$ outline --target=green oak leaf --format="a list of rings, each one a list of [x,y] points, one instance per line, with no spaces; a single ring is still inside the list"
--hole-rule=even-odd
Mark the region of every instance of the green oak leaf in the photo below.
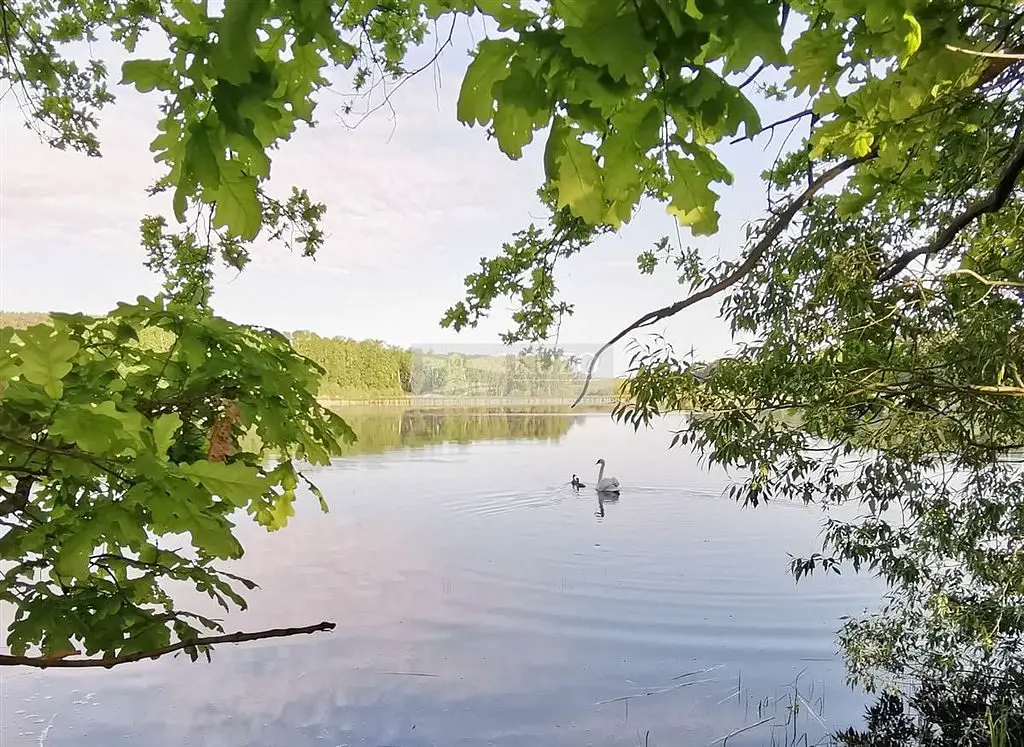
[[[839,108],[844,105],[845,101],[843,97],[834,91],[825,91],[815,98],[812,104],[812,111],[819,116],[823,116],[834,113]]]
[[[220,185],[221,179],[220,167],[217,152],[223,153],[223,147],[215,148],[211,137],[213,133],[203,120],[190,127],[190,135],[185,152],[185,159],[182,166],[183,170],[190,170],[195,177],[196,182],[205,189],[212,191],[216,191]]]
[[[214,225],[226,229],[231,233],[247,240],[254,239],[262,226],[262,208],[257,194],[258,184],[257,178],[244,172],[238,161],[227,161],[221,167],[221,182],[216,194],[216,208],[214,216]]]
[[[535,75],[519,64],[511,70],[507,78],[496,83],[494,87],[494,95],[497,102],[497,109],[493,116],[494,132],[501,150],[513,160],[522,157],[522,148],[533,140],[534,131],[546,125],[549,117],[550,101],[544,89],[537,81]]]
[[[706,175],[710,182],[720,182],[730,186],[733,182],[733,175],[728,169],[718,158],[715,152],[703,144],[695,143],[685,143],[682,147],[694,160],[694,165],[699,172]]]
[[[769,64],[782,65],[787,61],[787,55],[782,43],[776,9],[774,5],[757,3],[751,3],[750,10],[738,16],[729,39],[731,43],[724,56],[726,61],[723,71],[727,73],[745,71],[756,57]]]
[[[212,493],[239,507],[244,506],[252,500],[263,495],[269,487],[268,478],[259,474],[259,469],[237,462],[228,464],[206,460],[201,460],[188,464],[180,466],[181,473],[197,484],[201,485]]]
[[[922,29],[916,17],[909,10],[904,12],[903,16],[903,20],[907,28],[906,32],[903,36],[904,48],[900,55],[900,62],[901,66],[905,66],[909,60],[920,48],[922,41]]]
[[[862,131],[853,136],[850,151],[850,155],[856,158],[860,158],[869,154],[874,142],[874,134],[868,131]]]
[[[671,179],[667,190],[670,197],[668,211],[676,217],[682,225],[689,226],[694,235],[712,235],[717,232],[719,215],[715,207],[718,197],[709,187],[712,176],[698,169],[696,160],[685,159],[672,152],[669,156],[669,174]]]
[[[623,106],[623,100],[629,89],[628,85],[618,82],[607,73],[597,68],[585,67],[580,67],[573,70],[572,75],[567,81],[567,86],[565,94],[567,102],[575,104],[585,104],[599,110],[603,115],[610,116]]]
[[[257,32],[271,0],[225,0],[223,13],[217,25],[217,43],[212,60],[214,68],[214,77],[239,85],[249,81],[259,39]]]
[[[604,171],[604,187],[607,197],[614,200],[625,199],[637,200],[642,192],[644,183],[643,174],[636,168],[641,155],[630,130],[616,129],[607,135],[599,148]]]
[[[498,25],[499,31],[504,31],[514,28],[525,26],[537,18],[536,14],[523,8],[520,0],[475,0],[476,7],[484,14],[491,17]]]
[[[595,159],[593,149],[579,140],[572,132],[566,131],[564,136],[556,146],[557,177],[554,185],[557,195],[558,207],[568,206],[571,212],[592,225],[598,225],[604,220],[605,204],[601,172]],[[556,133],[552,131],[552,138]]]
[[[471,125],[475,123],[486,124],[491,120],[494,112],[494,92],[495,85],[509,76],[509,61],[516,46],[511,39],[488,39],[481,42],[475,55],[467,70],[461,87],[457,105],[457,116],[463,123]]]
[[[174,91],[178,86],[178,75],[171,60],[143,59],[125,61],[122,65],[122,73],[121,84],[132,85],[140,92],[146,93],[155,90]]]
[[[679,3],[674,0],[656,0],[656,2],[669,24],[674,34],[678,36],[682,36],[686,22],[683,17],[684,11],[679,7]],[[698,14],[697,19],[701,18]]]
[[[108,400],[97,404],[93,403],[60,408],[56,413],[50,430],[51,434],[62,438],[65,442],[74,444],[83,451],[97,453],[108,451],[120,452],[124,448],[133,448],[139,446],[144,425],[143,415],[135,411],[127,412],[119,410],[114,402]]]
[[[60,546],[57,558],[54,564],[54,570],[62,579],[71,579],[84,580],[89,577],[89,562],[92,552],[95,547],[95,537],[91,534],[80,529],[69,534]]]
[[[227,133],[226,143],[236,154],[246,173],[259,178],[269,178],[271,162],[262,144],[254,134],[244,135],[237,133]]]
[[[23,343],[16,351],[21,360],[20,373],[28,381],[43,387],[47,394],[55,399],[61,398],[63,391],[63,379],[72,369],[72,360],[80,350],[80,345],[64,333],[45,325],[38,325],[25,330],[19,331],[17,336]]]
[[[207,346],[203,341],[192,334],[185,334],[178,339],[177,348],[186,365],[194,369],[200,368],[207,359]]]
[[[96,453],[108,450],[117,442],[123,426],[117,419],[96,415],[90,412],[88,407],[77,406],[70,408],[64,408],[57,412],[49,431],[52,436],[58,437],[67,443],[75,445],[83,451]]]
[[[294,491],[287,491],[283,494],[274,496],[269,502],[269,506],[263,505],[258,508],[255,513],[255,519],[260,525],[265,527],[270,531],[278,531],[286,526],[290,518],[296,514],[294,505],[295,495]]]
[[[795,40],[789,52],[789,61],[793,68],[788,82],[799,94],[805,90],[815,93],[824,86],[832,82],[838,71],[838,59],[845,43],[842,31],[834,28],[824,29],[813,28],[806,31]]]
[[[152,430],[154,442],[155,450],[157,454],[162,460],[166,459],[168,450],[173,443],[175,434],[182,425],[182,421],[179,413],[169,413],[158,416],[153,422]]]
[[[192,518],[187,526],[187,530],[191,536],[194,544],[212,557],[228,559],[241,557],[243,553],[243,548],[237,539],[231,534],[231,526],[202,515]],[[238,606],[244,608],[244,602]]]
[[[635,84],[641,83],[646,79],[645,67],[655,47],[645,34],[634,6],[629,3],[610,2],[606,0],[573,0],[571,13],[566,13],[567,22],[563,34],[563,45],[575,55],[591,64],[605,68],[614,79]]]
[[[696,0],[686,0],[685,5],[685,13],[692,18],[696,20],[700,20],[703,19],[704,15],[697,6]]]
[[[638,164],[642,163],[648,151],[660,143],[662,119],[661,107],[653,99],[637,99],[626,104],[612,117],[610,130],[605,136],[599,148],[602,159],[604,192],[607,199],[616,205],[607,218],[611,225],[618,225],[627,219],[643,192],[644,176]]]
[[[855,191],[845,190],[840,196],[837,202],[836,209],[837,215],[841,218],[846,218],[856,214],[866,206],[871,201],[872,195],[868,194],[866,195]]]
[[[436,20],[446,13],[452,12],[471,13],[476,4],[473,0],[424,0],[423,7],[426,17],[432,20]]]

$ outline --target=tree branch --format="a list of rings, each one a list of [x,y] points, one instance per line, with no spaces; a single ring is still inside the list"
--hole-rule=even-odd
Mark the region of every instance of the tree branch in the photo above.
[[[1004,59],[1017,61],[1024,60],[1024,54],[1011,52],[988,52],[969,49],[948,44],[945,44],[948,50],[985,58]]]
[[[384,99],[377,105],[367,109],[360,117],[356,123],[352,125],[342,122],[347,129],[355,129],[380,109],[390,105],[392,96],[408,81],[436,63],[440,56],[447,47],[452,45],[454,32],[458,18],[458,14],[454,14],[448,36],[441,45],[437,47],[432,57],[418,68],[404,75],[400,81],[388,92],[385,85]],[[375,83],[367,93],[368,95],[376,85]]]
[[[1009,198],[1024,167],[1024,144],[1016,152],[1002,173],[994,189],[985,198],[974,203],[937,234],[927,245],[906,252],[878,271],[878,281],[892,280],[918,256],[935,254],[949,246],[958,234],[983,214],[995,212],[1002,208]]]
[[[0,517],[5,517],[13,513],[24,511],[28,504],[32,486],[36,477],[32,474],[27,474],[18,478],[15,487],[12,491],[0,490],[5,497],[3,501],[0,501]]]
[[[177,643],[150,651],[100,659],[92,658],[79,659],[48,657],[29,657],[0,654],[0,666],[26,666],[40,668],[52,668],[56,667],[69,668],[97,667],[110,668],[117,665],[148,659],[156,659],[167,654],[186,649],[223,643],[236,643],[273,638],[292,636],[332,630],[337,626],[334,622],[324,622],[304,627],[272,629],[248,633],[239,632],[217,636],[203,637]]]
[[[808,109],[789,116],[765,126],[753,133],[733,139],[729,144],[737,144],[748,140],[752,140],[759,135],[782,125],[790,123],[813,114],[813,109]]]
[[[1024,282],[994,280],[982,276],[970,269],[962,268],[957,270],[945,273],[946,277],[965,275],[969,276],[989,287],[1024,288]]]
[[[873,151],[863,156],[848,159],[830,168],[818,177],[779,214],[775,221],[743,262],[731,273],[706,288],[668,306],[646,313],[613,337],[600,348],[591,360],[582,390],[571,407],[578,405],[587,392],[596,364],[605,351],[633,331],[674,315],[698,302],[714,296],[738,282],[751,272],[765,253],[779,237],[814,194],[830,182],[854,166],[877,157],[877,152]]]
[[[760,74],[768,67],[768,63],[764,62],[756,68],[746,79],[737,86],[740,91],[755,81]]]

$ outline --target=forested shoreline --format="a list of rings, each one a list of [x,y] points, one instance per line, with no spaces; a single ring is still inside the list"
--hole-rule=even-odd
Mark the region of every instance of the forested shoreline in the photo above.
[[[470,355],[459,353],[439,353],[395,346],[380,340],[358,340],[346,337],[324,337],[310,331],[300,330],[286,335],[297,352],[324,368],[319,397],[326,400],[357,401],[391,400],[409,397],[480,398],[575,398],[585,377],[585,368],[576,360],[562,355],[548,353],[492,355]],[[2,311],[0,315],[0,327],[22,328],[48,322],[50,317],[47,313]],[[142,343],[155,349],[169,348],[174,336],[152,327],[140,335]],[[613,381],[596,381],[590,387],[590,394],[608,396],[618,389]]]

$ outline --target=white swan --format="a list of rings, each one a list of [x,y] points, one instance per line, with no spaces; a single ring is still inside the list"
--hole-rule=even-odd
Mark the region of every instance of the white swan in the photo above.
[[[605,464],[605,460],[602,458],[597,460],[596,464],[601,465],[597,479],[596,490],[600,493],[611,493],[618,494],[619,492],[620,484],[616,477],[604,477]]]

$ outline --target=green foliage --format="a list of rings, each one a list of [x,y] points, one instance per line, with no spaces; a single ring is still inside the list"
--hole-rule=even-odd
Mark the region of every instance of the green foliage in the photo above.
[[[175,275],[167,292],[180,292],[186,286],[194,303],[208,302],[211,266],[218,258],[231,267],[242,268],[248,260],[248,245],[258,237],[283,240],[286,246],[312,257],[325,240],[320,224],[326,207],[313,201],[304,189],[294,188],[286,199],[268,193],[272,151],[289,139],[300,125],[315,126],[315,93],[329,83],[323,74],[330,64],[352,70],[357,90],[365,86],[371,67],[392,78],[403,73],[401,61],[409,44],[422,41],[426,28],[425,10],[417,3],[401,0],[384,7],[367,3],[273,3],[268,0],[227,0],[219,15],[204,2],[189,0],[127,0],[74,2],[13,0],[1,6],[6,52],[0,59],[0,72],[48,143],[99,155],[96,114],[113,99],[107,90],[107,64],[89,51],[86,65],[74,61],[82,52],[80,45],[106,32],[132,54],[143,32],[164,35],[169,56],[157,59],[133,58],[123,64],[119,82],[162,97],[161,116],[151,150],[166,169],[150,192],[172,191],[174,216],[181,228],[174,232],[160,215],[142,219],[143,242],[152,268]]]
[[[848,156],[867,160],[856,169],[845,203],[848,211],[867,204],[871,186],[892,179],[926,181],[934,166],[935,133],[963,127],[945,115],[949,105],[972,94],[986,74],[984,61],[947,47],[979,47],[1012,15],[992,5],[931,1],[913,9],[901,0],[774,2],[723,2],[712,9],[692,2],[652,0],[621,4],[576,0],[542,4],[547,11],[509,24],[509,37],[482,43],[463,83],[458,117],[468,124],[487,124],[503,152],[515,158],[534,133],[550,125],[545,151],[546,184],[541,196],[551,209],[550,234],[531,226],[466,281],[468,299],[449,310],[442,323],[458,330],[475,323],[498,298],[509,297],[524,304],[508,339],[543,339],[551,329],[551,310],[571,315],[573,305],[557,297],[553,260],[575,254],[603,232],[627,223],[643,198],[658,200],[697,236],[717,233],[719,189],[733,182],[713,147],[731,138],[747,139],[762,130],[761,119],[746,93],[751,86],[782,100],[811,92],[811,109],[793,119],[814,114],[808,139],[794,148],[792,168],[776,168],[775,181],[807,175],[806,149],[824,169]],[[805,27],[787,49],[782,43],[784,27],[796,19]],[[498,114],[518,106],[517,128],[503,127]],[[777,83],[758,83],[758,77],[774,69]],[[535,287],[542,288],[543,309],[533,308]],[[517,78],[531,85],[510,87]],[[698,278],[712,275],[701,266]]]
[[[409,393],[412,362],[412,352],[373,340],[358,341],[345,338],[322,338],[310,332],[295,332],[292,342],[297,352],[313,361],[324,370],[319,389],[319,396],[330,399],[362,399],[401,396]]]
[[[508,37],[481,50],[464,83],[460,119],[488,125],[502,150],[514,158],[528,138],[524,130],[499,128],[497,112],[516,103],[503,89],[520,71],[542,85],[547,103],[532,91],[522,118],[549,127],[542,196],[552,212],[548,230],[529,227],[467,279],[467,298],[449,311],[443,322],[457,329],[474,324],[505,295],[520,305],[509,339],[543,339],[571,304],[557,296],[554,260],[580,253],[602,232],[627,222],[641,199],[662,201],[696,236],[718,231],[717,189],[732,179],[717,157],[726,138],[758,132],[761,119],[744,92],[750,85],[795,108],[783,122],[807,121],[806,137],[796,139],[764,178],[772,192],[772,211],[751,227],[742,259],[713,262],[665,240],[638,258],[642,273],[669,264],[685,289],[682,301],[639,318],[615,340],[714,296],[733,331],[754,340],[712,366],[678,357],[660,342],[639,350],[618,417],[638,427],[666,411],[698,410],[672,442],[696,448],[709,461],[748,476],[731,493],[749,506],[780,497],[819,504],[828,517],[822,552],[793,561],[794,575],[851,567],[879,574],[893,590],[880,614],[847,622],[842,635],[853,677],[872,687],[875,673],[942,677],[956,667],[1007,672],[1019,666],[1024,644],[1024,571],[1020,550],[1024,529],[1024,478],[1019,451],[1024,445],[1024,260],[1018,217],[1024,206],[1017,183],[1024,167],[1022,62],[984,53],[1024,50],[1024,28],[1017,3],[878,0],[805,0],[789,3],[580,2],[545,2],[539,16],[511,23]],[[793,42],[784,46],[782,26],[800,23]],[[855,521],[832,509],[851,504],[861,509]],[[772,82],[757,82],[773,67]]]
[[[688,293],[685,300],[642,317],[631,330],[651,324],[715,295],[733,329],[755,341],[713,366],[700,366],[657,344],[637,356],[620,416],[638,426],[661,412],[700,409],[673,442],[699,448],[710,461],[750,475],[733,493],[749,504],[783,496],[818,503],[830,512],[823,553],[793,562],[795,574],[850,564],[882,574],[894,591],[880,617],[850,622],[844,634],[852,673],[946,671],[959,661],[978,667],[1010,666],[1024,648],[1021,466],[1007,457],[1024,443],[1024,247],[1017,218],[1024,206],[1016,183],[1024,165],[1021,63],[987,52],[1024,50],[1019,3],[940,0],[632,0],[553,0],[526,4],[513,0],[397,0],[388,4],[227,0],[221,16],[190,0],[66,3],[4,2],[7,53],[1,68],[53,144],[95,152],[95,111],[108,101],[102,60],[78,67],[63,47],[105,29],[131,53],[142,28],[166,35],[168,57],[130,60],[121,71],[125,82],[163,96],[162,117],[152,149],[165,169],[153,191],[172,191],[177,234],[158,216],[142,222],[150,267],[166,275],[166,291],[189,308],[208,309],[214,259],[242,268],[255,237],[278,238],[312,256],[324,240],[319,225],[324,209],[299,188],[286,201],[269,196],[270,156],[302,123],[313,124],[314,99],[329,64],[349,68],[357,88],[367,85],[373,67],[400,76],[405,53],[441,15],[479,13],[498,24],[502,36],[479,42],[459,95],[459,120],[485,128],[512,159],[545,129],[543,201],[552,214],[547,226],[524,229],[466,280],[467,298],[450,309],[442,322],[458,330],[476,324],[502,296],[517,303],[507,340],[544,340],[573,305],[558,296],[555,269],[603,234],[626,224],[644,199],[661,203],[697,236],[718,231],[718,193],[733,178],[718,157],[728,140],[758,135],[764,123],[748,95],[752,88],[795,109],[787,121],[807,121],[806,137],[794,140],[764,179],[777,203],[750,231],[743,259],[712,262],[665,240],[639,258],[643,273],[669,264]],[[4,428],[84,437],[71,415],[50,410],[79,392],[78,364],[95,365],[83,334],[28,332],[18,337],[17,390],[24,413]],[[119,396],[142,402],[141,390],[94,390],[71,402],[89,419],[94,458],[122,463],[157,434],[150,414],[118,406]],[[254,494],[260,473],[181,471],[177,455],[171,462],[196,495]],[[171,354],[208,382],[225,375],[216,351],[178,335]],[[80,580],[91,528],[46,561]],[[110,360],[157,355],[153,348],[119,340]],[[160,439],[178,442],[194,415],[184,410],[181,427],[161,420]],[[843,522],[829,511],[852,501],[867,517]],[[61,472],[53,490],[74,496],[78,472]],[[269,408],[272,388],[256,388],[250,408]],[[219,338],[226,349],[245,337],[237,330]],[[53,455],[53,469],[87,469]],[[264,507],[272,523],[288,513]]]
[[[868,710],[865,729],[861,731],[850,728],[836,735],[841,747],[915,747],[920,744],[929,747],[1010,747],[1024,742],[1024,679],[1019,671],[1004,676],[988,677],[978,674],[958,675],[942,680],[928,678],[909,698],[890,692],[883,693]]]
[[[503,356],[478,356],[453,353],[442,355],[427,353],[414,354],[411,381],[414,394],[456,397],[487,397],[566,398],[575,397],[583,381],[579,361],[558,351],[523,351]]]
[[[0,516],[0,556],[5,568],[0,597],[17,608],[6,642],[16,656],[36,649],[42,656],[60,657],[75,649],[108,657],[156,649],[221,627],[215,620],[177,608],[163,584],[168,580],[187,582],[226,609],[246,606],[237,588],[254,584],[218,569],[215,562],[240,557],[243,549],[233,533],[241,510],[271,531],[284,527],[296,499],[301,463],[324,464],[355,436],[342,418],[316,404],[319,370],[293,351],[283,335],[243,326],[161,299],[141,299],[101,318],[55,313],[51,322],[20,329],[0,328]],[[256,434],[262,443],[262,452],[246,451],[238,437],[244,430]],[[271,451],[277,459],[273,467],[265,459]]]
[[[309,332],[296,332],[291,340],[297,352],[309,358],[324,370],[318,395],[329,400],[357,400],[394,398],[406,396],[479,397],[575,397],[583,380],[579,361],[560,352],[525,350],[505,355],[468,355],[457,353],[442,354],[398,348],[373,340],[358,341],[345,338],[323,338]]]

